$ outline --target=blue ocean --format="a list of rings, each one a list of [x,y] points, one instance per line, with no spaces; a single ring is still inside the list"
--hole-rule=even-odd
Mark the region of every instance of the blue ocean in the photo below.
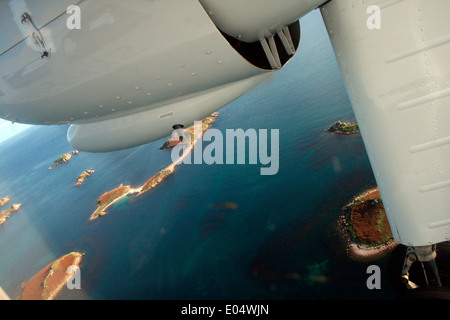
[[[23,203],[22,209],[11,216],[0,229],[0,285],[12,299],[18,297],[23,284],[52,261],[72,251],[85,252],[81,270],[81,289],[64,289],[57,299],[268,299],[273,300],[390,299],[396,297],[388,282],[385,272],[388,257],[369,263],[350,260],[338,235],[337,222],[342,207],[359,193],[376,185],[361,135],[344,136],[332,135],[324,130],[337,120],[351,121],[355,119],[320,13],[316,11],[302,19],[302,37],[299,51],[293,59],[270,79],[222,109],[213,127],[225,133],[225,129],[279,129],[279,171],[275,176],[260,175],[261,164],[221,165],[178,165],[174,174],[156,188],[133,201],[122,200],[111,207],[106,216],[91,222],[89,218],[96,208],[96,201],[99,196],[123,183],[137,187],[171,163],[170,151],[159,149],[166,139],[132,149],[102,154],[79,153],[70,162],[50,170],[49,166],[62,154],[73,151],[66,139],[67,126],[34,127],[0,144],[0,197],[10,196],[12,203]],[[371,263],[381,267],[382,283],[380,290],[368,290],[366,269]],[[76,177],[90,167],[96,171],[79,189],[74,187]]]

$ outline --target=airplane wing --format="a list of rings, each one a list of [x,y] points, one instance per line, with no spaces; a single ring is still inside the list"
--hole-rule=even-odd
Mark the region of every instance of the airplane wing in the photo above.
[[[284,0],[274,11],[270,1],[248,1],[243,4],[239,1],[151,1],[131,0],[126,2],[118,0],[46,1],[2,0],[0,4],[1,19],[3,34],[0,44],[0,117],[15,122],[31,124],[71,124],[67,139],[76,149],[89,152],[104,152],[137,146],[169,135],[175,126],[187,126],[219,109],[246,92],[285,64],[294,54],[300,40],[299,16],[312,10],[325,1],[308,1]],[[79,30],[74,22],[77,13],[65,12],[69,5],[79,6]],[[272,27],[260,34],[267,24]]]

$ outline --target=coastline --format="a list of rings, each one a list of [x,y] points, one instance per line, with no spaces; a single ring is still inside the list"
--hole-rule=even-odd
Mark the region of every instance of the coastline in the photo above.
[[[53,163],[48,169],[50,170],[56,167],[66,163],[70,161],[72,157],[73,156],[79,154],[79,152],[78,150],[72,151],[74,152],[64,154],[57,158]]]
[[[123,186],[123,184],[113,190],[106,192],[97,199],[97,208],[91,216],[90,215],[89,221],[95,220],[107,214],[106,210],[112,206],[113,204],[127,196],[136,195],[128,201],[132,201],[156,187],[168,177],[174,173],[176,166],[183,162],[183,161],[191,152],[196,144],[202,137],[205,131],[209,129],[215,121],[219,114],[215,112],[201,121],[202,128],[198,138],[191,142],[190,146],[184,150],[183,154],[175,161],[148,179],[145,183],[135,189],[131,186]],[[107,201],[103,201],[102,198],[109,198],[108,196],[115,191],[123,187],[127,189],[124,193],[119,191],[119,194],[114,196],[113,200],[108,199]],[[185,129],[193,135],[195,125]],[[107,202],[106,206],[103,202]],[[163,146],[167,144],[166,142]]]
[[[10,201],[10,197],[3,197],[5,198],[0,198],[0,207],[4,206],[5,205]]]
[[[68,280],[75,275],[77,268],[73,268],[67,273],[68,269],[72,266],[80,267],[84,253],[72,252],[63,256],[49,264],[41,270],[25,284],[22,291],[17,299],[18,300],[54,300],[62,290],[67,283]]]
[[[11,215],[13,213],[17,211],[21,208],[22,204],[13,204],[12,206],[5,210],[0,212],[0,226],[4,224],[6,221]]]
[[[367,190],[356,196],[355,196],[351,202],[342,207],[341,214],[338,219],[338,229],[342,241],[345,247],[345,251],[351,260],[362,262],[368,262],[380,259],[385,255],[393,251],[398,244],[393,238],[382,244],[375,246],[371,246],[359,243],[356,242],[349,229],[349,224],[347,220],[348,216],[348,208],[356,202],[363,200],[371,200],[373,195],[379,192],[377,187]]]
[[[88,177],[89,177],[95,172],[92,168],[87,170],[86,170],[81,174],[78,176],[75,185],[75,187],[78,187],[82,185]]]
[[[399,244],[393,240],[391,243],[384,245],[379,246],[374,248],[361,246],[353,242],[348,245],[348,252],[350,256],[353,260],[361,261],[371,261],[376,260],[393,251],[396,247]]]
[[[124,197],[130,194],[130,190],[136,190],[131,187],[132,186],[120,184],[118,187],[103,194],[98,198],[97,203],[97,208],[91,216],[90,215],[89,221],[95,220],[107,214],[107,209],[115,203]],[[110,201],[110,196],[114,198]]]
[[[359,134],[360,132],[358,124],[356,121],[350,122],[343,122],[339,120],[334,123],[329,128],[325,129],[325,131],[336,134],[341,135],[352,135]]]

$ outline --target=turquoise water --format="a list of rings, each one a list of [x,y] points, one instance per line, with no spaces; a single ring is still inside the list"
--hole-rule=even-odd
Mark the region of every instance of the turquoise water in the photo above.
[[[337,120],[355,120],[328,38],[319,14],[315,13],[304,18],[300,50],[290,63],[266,82],[222,109],[214,127],[224,132],[228,129],[280,129],[280,166],[278,174],[271,176],[260,176],[260,165],[179,165],[174,174],[152,191],[133,201],[119,201],[104,218],[89,222],[89,217],[96,207],[96,200],[102,193],[123,183],[138,186],[170,163],[170,152],[159,150],[165,139],[138,148],[105,154],[78,154],[66,165],[47,170],[52,162],[61,154],[72,151],[65,138],[66,127],[35,127],[0,145],[0,197],[10,195],[12,203],[23,203],[23,207],[0,228],[0,284],[12,298],[20,293],[20,285],[53,260],[71,251],[86,252],[81,271],[81,290],[64,290],[60,299],[367,299],[390,298],[394,295],[383,277],[382,290],[371,291],[366,288],[367,264],[354,262],[348,259],[335,233],[340,208],[356,194],[375,184],[361,136],[333,136],[323,130]],[[76,177],[91,166],[96,172],[79,188],[74,187]],[[215,205],[227,202],[237,203],[236,210]],[[387,262],[383,259],[375,263],[383,267]]]

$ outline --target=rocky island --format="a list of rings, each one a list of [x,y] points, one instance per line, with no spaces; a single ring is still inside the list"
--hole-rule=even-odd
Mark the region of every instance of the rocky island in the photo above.
[[[354,122],[346,122],[336,121],[331,127],[326,130],[330,132],[343,135],[355,134],[360,132],[359,127],[356,121]]]
[[[202,133],[204,133],[215,121],[219,114],[218,112],[214,112],[208,117],[202,120]],[[159,149],[164,150],[171,149],[183,141],[179,140],[172,140],[170,137]],[[195,125],[188,127],[186,130],[190,133],[191,137],[191,142],[195,141],[194,140],[194,133]]]
[[[84,254],[77,252],[71,252],[46,266],[25,284],[21,293],[18,298],[18,300],[53,300],[61,291],[67,283],[67,281],[76,273],[76,268],[68,268],[74,266],[79,267],[81,263]]]
[[[4,205],[10,201],[10,197],[3,197],[5,198],[0,198],[0,207]]]
[[[21,208],[22,204],[13,204],[11,207],[1,212],[0,213],[0,226],[3,225],[10,216],[12,213],[17,211]]]
[[[62,155],[56,159],[53,163],[49,168],[49,170],[53,169],[55,167],[63,164],[69,162],[73,155],[80,153],[76,150],[71,153],[69,153]]]
[[[87,170],[86,170],[81,174],[78,176],[75,185],[75,187],[79,187],[85,180],[88,177],[94,173],[95,172],[92,168]]]
[[[181,143],[181,140],[176,140],[168,139],[160,148],[160,150],[164,150],[171,149],[180,143]]]
[[[397,244],[394,240],[380,195],[378,188],[369,190],[358,196],[350,203],[343,207],[343,213],[341,217],[341,221],[343,226],[343,233],[346,238],[348,246],[348,251],[351,257],[356,260],[368,260],[376,258],[393,249]]]
[[[185,157],[191,152],[194,146],[206,130],[210,128],[219,114],[215,112],[208,117],[202,120],[201,124],[202,126],[201,135],[195,140],[193,139],[195,127],[194,125],[186,129],[191,135],[191,144],[189,148],[187,148],[179,159],[154,175],[142,185],[136,188],[131,186],[122,184],[118,187],[110,191],[106,192],[97,199],[97,208],[88,220],[92,221],[107,214],[106,210],[112,205],[124,197],[136,194],[130,201],[136,199],[157,186],[168,177],[173,174],[177,165],[182,162]],[[178,140],[174,142],[170,138],[160,149],[169,149],[182,142]]]
[[[105,193],[97,199],[97,208],[91,216],[89,220],[90,221],[94,220],[106,214],[107,214],[106,209],[121,198],[127,195],[132,188],[131,186],[127,185],[120,184],[118,187]]]
[[[153,176],[144,184],[140,187],[136,189],[134,190],[136,190],[138,194],[131,199],[129,200],[133,200],[138,197],[154,188],[158,185],[169,176],[173,174],[175,170],[175,165],[170,165]]]

